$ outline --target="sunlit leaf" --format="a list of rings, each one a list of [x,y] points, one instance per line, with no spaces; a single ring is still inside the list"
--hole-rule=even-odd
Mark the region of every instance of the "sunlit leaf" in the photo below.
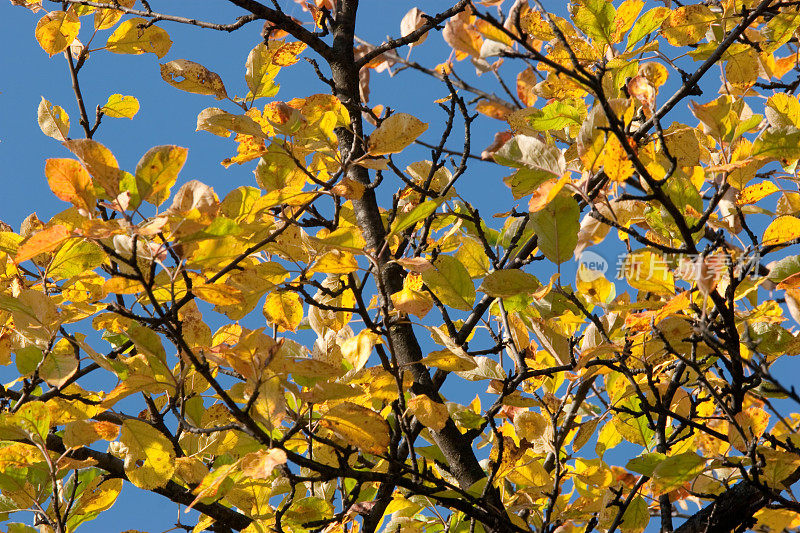
[[[164,57],[171,47],[172,41],[166,31],[142,18],[132,18],[126,20],[109,36],[106,47],[110,52],[121,54],[135,54],[153,53],[160,58]]]
[[[370,155],[375,156],[400,152],[420,136],[428,128],[428,124],[423,122],[411,115],[404,113],[395,113],[381,123],[380,127],[370,135],[368,151]]]
[[[115,118],[133,118],[139,110],[139,102],[134,96],[126,96],[119,94],[112,94],[108,99],[106,103],[101,107],[101,111],[107,116]]]
[[[63,51],[69,46],[78,35],[80,27],[80,21],[77,15],[73,11],[69,10],[67,11],[53,11],[43,15],[37,24],[35,32],[36,38],[40,45],[50,56]]]

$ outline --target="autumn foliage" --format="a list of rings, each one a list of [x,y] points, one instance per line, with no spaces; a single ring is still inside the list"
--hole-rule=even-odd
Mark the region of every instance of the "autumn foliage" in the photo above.
[[[196,532],[359,531],[605,533],[771,531],[800,529],[800,506],[790,490],[800,476],[800,402],[791,358],[800,353],[800,193],[797,176],[800,149],[799,4],[782,0],[729,0],[702,2],[577,0],[561,13],[537,0],[459,0],[437,15],[414,6],[402,20],[382,20],[391,39],[371,44],[358,38],[357,0],[278,1],[228,0],[242,11],[232,24],[190,19],[155,10],[145,0],[10,0],[40,17],[32,31],[43,51],[68,67],[76,99],[71,102],[40,101],[38,120],[53,156],[42,162],[44,178],[65,209],[46,221],[32,216],[0,233],[0,361],[18,378],[0,388],[0,510],[9,531],[70,533],[112,507],[127,483],[199,512],[175,528]],[[220,158],[233,177],[255,175],[223,192],[180,175],[192,147],[154,146],[131,168],[121,168],[100,127],[104,118],[135,118],[140,102],[133,95],[113,94],[104,102],[86,102],[82,68],[100,54],[154,55],[163,81],[181,91],[208,96],[209,107],[197,110],[197,134],[229,138],[229,153]],[[243,80],[224,79],[201,63],[171,56],[170,24],[190,24],[204,31],[251,32],[252,43]],[[418,94],[431,109],[424,117],[385,107],[369,82],[389,70],[399,79],[433,78],[441,82],[439,95]],[[306,94],[282,94],[278,79],[302,60],[314,66]],[[485,191],[505,187],[516,201],[503,213],[486,212]],[[427,64],[424,48],[445,42],[449,55]],[[475,144],[475,124],[493,128],[494,143]],[[477,172],[484,190],[466,183]]]

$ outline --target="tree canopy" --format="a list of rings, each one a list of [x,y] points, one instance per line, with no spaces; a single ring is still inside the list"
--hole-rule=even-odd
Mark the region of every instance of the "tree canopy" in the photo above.
[[[800,477],[800,402],[792,357],[800,354],[800,192],[796,168],[800,157],[799,3],[786,0],[643,1],[576,0],[558,14],[543,0],[459,0],[428,13],[413,5],[402,20],[380,20],[390,37],[375,43],[360,38],[359,0],[227,0],[242,13],[233,21],[205,20],[170,13],[170,3],[153,0],[10,0],[40,17],[31,32],[73,85],[74,101],[40,103],[37,122],[48,140],[42,178],[66,208],[46,221],[34,214],[0,228],[0,361],[17,378],[0,388],[0,512],[9,532],[70,533],[112,507],[128,483],[197,513],[174,528],[197,532],[484,532],[591,533],[778,531],[800,529],[800,505],[791,490]],[[209,106],[192,116],[169,116],[230,141],[224,164],[234,184],[224,192],[180,175],[192,146],[158,145],[144,153],[135,168],[122,168],[102,133],[107,120],[136,117],[138,98],[119,93],[94,103],[81,90],[93,83],[82,67],[109,53],[122,64],[129,55],[154,54],[176,100],[187,92],[207,96]],[[225,79],[201,63],[170,54],[175,25],[195,25],[198,44],[204,32],[247,32],[253,41],[242,79]],[[394,90],[410,91],[428,110],[422,115],[388,107],[369,81],[391,73]],[[303,94],[280,93],[280,75],[302,61],[314,67]],[[516,200],[502,213],[487,212],[487,198],[503,188]],[[440,93],[413,92],[420,79],[435,80]],[[447,46],[449,58],[423,53],[433,40]]]

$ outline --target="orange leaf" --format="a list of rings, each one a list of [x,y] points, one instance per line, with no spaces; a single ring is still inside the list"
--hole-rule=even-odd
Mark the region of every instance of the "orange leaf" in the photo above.
[[[67,227],[60,225],[56,225],[38,232],[29,237],[20,247],[14,261],[17,264],[43,253],[51,251],[58,247],[60,244],[71,236],[71,232]]]
[[[553,178],[543,183],[534,191],[530,201],[529,202],[529,212],[535,212],[539,211],[542,209],[555,198],[559,192],[569,180],[569,174],[565,174],[560,178]]]
[[[94,205],[94,197],[92,191],[92,183],[90,175],[78,161],[71,159],[47,159],[45,167],[45,175],[48,180],[48,184],[55,196],[64,201],[70,202],[80,209],[91,211]]]

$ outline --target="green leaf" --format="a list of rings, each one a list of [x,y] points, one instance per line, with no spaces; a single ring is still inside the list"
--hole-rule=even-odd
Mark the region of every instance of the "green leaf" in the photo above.
[[[751,155],[754,158],[759,157],[768,159],[789,161],[800,159],[800,129],[791,126],[780,128],[769,128],[762,133],[755,141],[752,148]]]
[[[664,494],[673,490],[694,479],[705,470],[705,459],[694,452],[686,452],[665,459],[654,468],[651,481],[651,485],[654,495]]]
[[[478,289],[490,296],[502,298],[531,293],[537,290],[541,285],[536,277],[532,275],[517,269],[510,269],[495,271],[486,276]]]
[[[55,254],[48,268],[48,275],[57,279],[66,279],[92,270],[102,264],[105,257],[103,250],[96,244],[92,242],[79,239],[70,239],[63,244]]]
[[[428,200],[418,205],[408,212],[400,215],[393,221],[391,229],[386,238],[388,239],[398,234],[407,228],[425,219],[435,212],[444,200],[444,197],[432,200]]]
[[[665,454],[654,452],[650,453],[646,453],[632,459],[625,465],[627,469],[640,474],[644,475],[648,477],[652,477],[654,469],[666,458]]]
[[[427,270],[422,273],[423,281],[439,300],[446,306],[465,311],[471,310],[475,299],[475,288],[469,274],[461,263],[452,256],[440,255],[433,263],[435,268]]]
[[[583,31],[588,36],[594,40],[601,41],[608,44],[612,44],[612,36],[614,28],[614,22],[616,11],[611,2],[604,0],[581,0],[573,18],[575,25]]]
[[[648,506],[644,499],[640,496],[636,496],[627,507],[623,515],[622,521],[620,525],[620,531],[623,533],[639,533],[643,531],[650,522],[650,515]]]
[[[665,7],[655,7],[647,12],[638,19],[629,33],[626,50],[630,50],[634,45],[659,27],[664,20],[669,16],[670,10]]]
[[[570,259],[574,252],[578,238],[578,232],[580,228],[578,204],[571,195],[561,193],[541,210],[531,215],[530,222],[537,236],[539,248],[546,257],[555,263],[560,264]]]

